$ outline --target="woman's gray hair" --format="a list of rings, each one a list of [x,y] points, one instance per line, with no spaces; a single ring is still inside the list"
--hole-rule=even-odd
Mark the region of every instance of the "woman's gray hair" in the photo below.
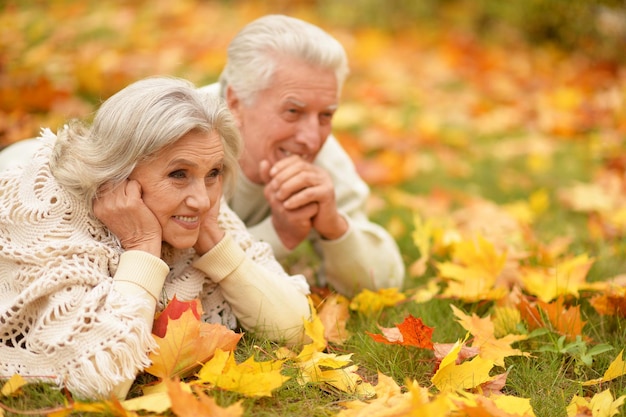
[[[241,100],[248,106],[253,104],[257,92],[267,88],[275,71],[276,61],[282,57],[296,58],[314,66],[334,70],[336,77],[339,94],[349,71],[346,52],[340,42],[319,27],[299,19],[282,15],[268,15],[255,20],[244,27],[231,42],[228,48],[228,59],[220,78],[220,94],[224,97],[227,86],[231,86]]]
[[[51,158],[51,170],[58,182],[81,198],[91,201],[97,196],[98,190],[104,184],[116,185],[127,179],[138,163],[148,161],[164,148],[174,143],[189,132],[217,132],[222,141],[224,152],[224,189],[226,193],[232,192],[242,145],[241,139],[233,117],[222,99],[200,91],[188,81],[170,77],[152,77],[133,83],[112,96],[101,105],[90,128],[79,121],[72,121],[59,133]]]

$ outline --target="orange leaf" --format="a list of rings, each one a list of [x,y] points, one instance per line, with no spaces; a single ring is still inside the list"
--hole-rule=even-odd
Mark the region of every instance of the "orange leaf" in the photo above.
[[[384,328],[379,326],[383,335],[374,334],[365,332],[376,341],[387,344],[397,344],[407,346],[413,346],[428,349],[433,349],[432,336],[434,328],[424,325],[420,318],[416,318],[409,314],[402,323],[393,328]]]
[[[177,301],[172,310],[172,315],[178,315],[178,311],[182,311],[177,319],[167,320],[166,331],[163,337],[153,335],[159,347],[159,351],[150,353],[152,365],[144,371],[163,379],[175,376],[184,376],[194,371],[197,367],[211,358],[218,347],[225,351],[234,350],[242,335],[234,332],[220,324],[204,323],[199,320],[201,309],[199,303],[194,307],[190,306],[198,302],[195,300],[188,303],[188,308],[180,308]]]
[[[172,405],[171,410],[179,417],[238,417],[242,416],[244,411],[240,401],[228,407],[224,408],[220,407],[213,398],[203,393],[201,388],[196,386],[192,387],[193,393],[184,389],[184,384],[178,381],[165,380]]]
[[[318,315],[324,327],[324,335],[327,341],[339,344],[344,343],[350,337],[350,333],[346,329],[347,322],[349,318],[349,307],[350,301],[344,296],[335,293],[327,297],[318,308]]]
[[[198,320],[200,319],[200,315],[198,311],[198,300],[194,300],[187,302],[179,301],[175,295],[162,312],[158,314],[153,324],[153,328],[152,333],[157,336],[161,337],[161,338],[165,336],[167,330],[167,326],[170,320],[178,320],[184,312],[190,309]]]
[[[519,306],[522,318],[528,323],[530,330],[538,328],[551,326],[550,328],[570,341],[575,340],[576,336],[582,335],[582,329],[586,322],[582,321],[580,313],[580,306],[571,307],[567,308],[564,303],[564,297],[560,296],[555,301],[548,303],[538,300],[534,305],[530,303],[524,298],[521,299]]]

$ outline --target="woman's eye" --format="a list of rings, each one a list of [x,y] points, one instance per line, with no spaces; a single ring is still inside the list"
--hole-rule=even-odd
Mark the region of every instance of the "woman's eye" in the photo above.
[[[220,177],[221,176],[223,172],[223,168],[215,168],[217,169],[213,169],[207,174],[206,179],[209,181],[213,181]]]
[[[186,178],[186,172],[183,170],[176,170],[172,172],[169,175],[170,178],[178,179],[182,179]]]

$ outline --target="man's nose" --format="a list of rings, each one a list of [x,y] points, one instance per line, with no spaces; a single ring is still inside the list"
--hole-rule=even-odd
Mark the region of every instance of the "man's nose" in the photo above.
[[[317,151],[321,145],[322,141],[322,127],[317,117],[313,115],[312,116],[305,118],[300,125],[297,137],[298,142],[299,142],[306,146],[310,153],[312,151]]]

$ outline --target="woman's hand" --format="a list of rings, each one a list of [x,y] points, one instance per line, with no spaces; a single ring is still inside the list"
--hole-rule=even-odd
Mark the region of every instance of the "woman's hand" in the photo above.
[[[162,235],[161,227],[156,217],[143,201],[141,186],[136,180],[127,180],[112,188],[106,185],[100,188],[98,196],[93,202],[93,209],[96,216],[109,230],[117,236],[125,250],[141,250],[160,257],[161,253]]]
[[[225,233],[219,226],[218,221],[221,197],[222,197],[222,178],[220,177],[219,182],[213,186],[219,188],[216,190],[211,190],[210,196],[211,206],[208,212],[203,217],[201,221],[200,230],[197,242],[194,248],[197,254],[201,256],[214,247],[224,237]]]

